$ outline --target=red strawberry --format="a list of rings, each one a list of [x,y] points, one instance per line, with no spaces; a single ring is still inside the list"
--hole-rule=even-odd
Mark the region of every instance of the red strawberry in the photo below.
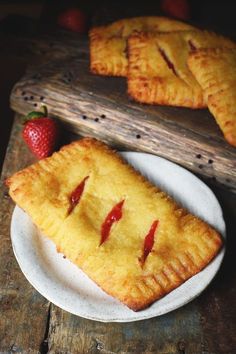
[[[168,15],[179,19],[186,20],[190,19],[190,7],[188,1],[189,0],[161,0],[161,7],[164,12]]]
[[[58,141],[59,133],[59,129],[58,125],[54,119],[47,117],[47,112],[46,107],[44,112],[32,112],[27,115],[27,119],[31,119],[26,121],[22,134],[24,139],[26,143],[29,147],[32,152],[40,159],[50,156],[53,152],[55,148]]]
[[[70,8],[63,12],[58,16],[58,24],[62,27],[75,32],[81,33],[85,33],[87,29],[87,17],[84,12],[83,12],[77,8]]]

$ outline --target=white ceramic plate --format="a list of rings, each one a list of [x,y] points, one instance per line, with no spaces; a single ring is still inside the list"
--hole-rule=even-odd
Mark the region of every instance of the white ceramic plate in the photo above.
[[[67,311],[85,318],[106,322],[128,322],[146,319],[164,314],[180,307],[192,300],[202,292],[211,281],[220,267],[224,253],[224,248],[219,254],[205,269],[147,309],[139,312],[134,312],[106,294],[78,268],[56,251],[54,244],[41,234],[31,221],[28,215],[16,206],[12,217],[11,234],[14,253],[22,271],[28,280],[45,298]],[[193,213],[206,221],[217,229],[225,237],[225,226],[220,205],[211,190],[199,179],[183,168],[162,158],[150,154],[131,152],[121,153],[135,168],[139,170],[154,183],[170,194],[181,204]]]

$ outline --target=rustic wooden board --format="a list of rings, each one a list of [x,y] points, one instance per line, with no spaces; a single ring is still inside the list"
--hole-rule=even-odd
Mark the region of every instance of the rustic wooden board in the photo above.
[[[38,42],[38,48],[52,48],[44,52],[46,63],[32,67],[26,74],[15,86],[11,95],[11,106],[15,111],[24,114],[34,108],[40,108],[41,104],[46,104],[50,113],[63,121],[68,128],[82,135],[90,135],[95,136],[105,141],[133,150],[150,152],[174,161],[200,175],[209,178],[222,184],[233,190],[236,190],[236,149],[226,143],[214,119],[207,110],[193,110],[180,108],[142,105],[131,101],[126,93],[126,79],[101,77],[90,74],[89,69],[88,47],[86,38],[76,39],[74,35],[70,40],[66,38],[56,39],[55,44],[51,37]],[[37,46],[34,42],[34,52],[37,52]]]
[[[0,187],[0,222],[1,226],[0,237],[0,309],[0,353],[12,353],[16,352],[23,353],[38,353],[43,344],[45,335],[45,330],[48,318],[49,302],[38,293],[26,280],[19,268],[14,256],[10,239],[10,228],[11,216],[14,205],[9,196],[7,189],[4,185],[5,178],[32,162],[33,158],[28,153],[20,137],[21,131],[21,125],[15,124],[13,128],[2,172]]]
[[[79,318],[63,311],[53,305],[51,313],[51,318],[54,325],[50,326],[49,334],[49,342],[50,354],[57,353],[67,353],[68,347],[70,349],[69,353],[105,353],[114,354],[137,353],[147,354],[152,353],[165,354],[169,353],[173,354],[196,353],[201,353],[202,345],[201,339],[203,335],[201,327],[201,323],[196,302],[188,306],[163,316],[143,321],[130,323],[102,323]]]
[[[32,288],[22,274],[14,258],[9,236],[9,228],[13,204],[10,200],[3,182],[7,176],[34,161],[34,159],[21,138],[22,123],[20,117],[16,117],[8,147],[1,180],[1,189],[0,218],[1,222],[0,243],[0,296],[1,300],[0,309],[0,353],[8,354],[16,352],[23,354],[49,353],[54,354],[81,354],[85,353],[124,354],[128,353],[189,354],[203,354],[210,353],[219,354],[234,353],[236,346],[236,310],[235,301],[236,289],[235,254],[236,240],[235,236],[236,222],[236,195],[217,188],[215,192],[223,207],[228,229],[226,256],[220,271],[210,286],[196,299],[189,304],[175,311],[163,316],[144,321],[129,323],[101,323],[80,318],[64,311],[47,301]],[[69,141],[75,137],[67,135],[67,140]]]

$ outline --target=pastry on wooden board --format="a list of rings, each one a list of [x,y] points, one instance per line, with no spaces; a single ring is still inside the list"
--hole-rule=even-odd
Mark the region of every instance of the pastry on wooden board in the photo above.
[[[182,208],[166,194],[150,183],[123,160],[119,155],[97,140],[88,137],[64,147],[51,156],[15,174],[7,180],[11,196],[16,203],[28,213],[40,230],[56,244],[58,252],[62,252],[67,258],[77,265],[106,292],[122,302],[134,311],[142,310],[177,287],[204,268],[220,250],[222,243],[220,235],[211,227]]]
[[[212,113],[224,135],[225,139],[232,145],[236,147],[236,105],[235,107],[236,99],[236,49],[218,48],[216,49],[203,49],[193,52],[188,59],[188,64],[190,69],[198,82],[202,87],[207,104],[210,111]]]
[[[194,29],[194,27],[188,24],[175,20],[164,17],[149,16],[151,17],[139,17],[127,19],[123,19],[106,26],[95,27],[91,29],[89,33],[90,41],[90,66],[91,72],[101,75],[114,76],[127,76],[128,61],[127,54],[127,38],[135,31],[149,31],[168,32],[180,30],[187,30]]]
[[[192,108],[203,108],[207,106],[206,100],[201,87],[189,69],[187,64],[187,60],[190,52],[198,48],[222,46],[227,47],[235,47],[235,43],[228,39],[210,32],[197,30],[199,31],[183,31],[159,34],[155,33],[139,33],[131,35],[128,41],[129,62],[128,73],[128,94],[137,101],[144,103],[153,104],[177,106]]]

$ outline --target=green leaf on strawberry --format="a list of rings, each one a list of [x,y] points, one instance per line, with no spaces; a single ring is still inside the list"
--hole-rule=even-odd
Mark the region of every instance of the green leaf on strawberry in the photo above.
[[[25,117],[24,115],[24,122],[26,122],[32,119],[37,118],[43,117],[47,117],[48,115],[47,107],[44,104],[42,107],[43,111],[33,111],[29,112]]]

